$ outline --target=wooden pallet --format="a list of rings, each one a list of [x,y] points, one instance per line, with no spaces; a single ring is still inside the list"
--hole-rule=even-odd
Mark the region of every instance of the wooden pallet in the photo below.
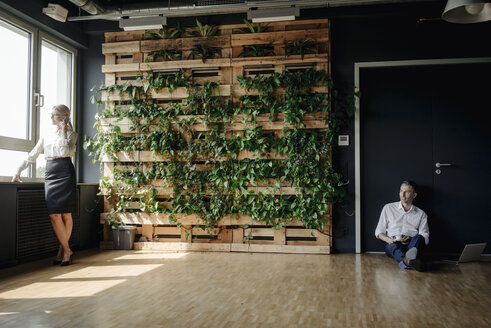
[[[229,215],[218,222],[218,226],[211,229],[204,228],[199,225],[199,221],[195,215],[190,215],[180,219],[181,225],[172,224],[165,214],[123,213],[118,215],[127,225],[137,226],[135,249],[180,251],[203,251],[207,250],[237,252],[274,252],[297,253],[319,253],[328,254],[330,250],[332,229],[330,224],[322,231],[311,229],[305,229],[299,221],[292,221],[278,230],[260,223],[252,223],[249,217],[241,215],[234,216]],[[111,248],[111,244],[105,243],[100,245],[105,248]],[[105,219],[107,214],[101,214],[101,224]]]
[[[236,102],[243,96],[257,96],[257,91],[241,89],[237,76],[267,76],[273,73],[280,73],[287,69],[293,71],[311,68],[330,72],[330,25],[327,19],[288,22],[277,22],[268,24],[269,30],[263,33],[238,33],[247,26],[243,24],[219,26],[218,36],[152,40],[142,40],[145,31],[117,32],[106,33],[102,51],[106,59],[102,69],[106,77],[106,85],[130,83],[136,85],[136,77],[147,72],[168,72],[182,69],[194,84],[211,81],[221,84],[214,95],[229,98]],[[196,215],[180,216],[178,225],[163,214],[137,212],[142,206],[137,202],[127,201],[127,212],[115,214],[128,224],[137,226],[138,241],[142,235],[149,241],[135,242],[135,249],[148,249],[178,251],[218,251],[303,253],[326,254],[330,252],[332,242],[331,209],[327,216],[329,223],[324,231],[305,229],[301,223],[294,221],[277,230],[260,223],[252,223],[250,218],[241,215],[234,218],[230,215],[218,221],[216,227],[208,231],[201,229]],[[176,160],[187,160],[154,153],[150,151],[120,151],[112,155],[105,155],[102,160],[106,179],[113,177],[114,170],[131,170],[137,162],[145,172],[154,163]],[[178,102],[185,106],[185,101],[189,94],[187,88],[181,87],[170,92],[166,89],[151,91],[148,95],[152,101],[162,107],[169,102]],[[267,133],[273,133],[278,137],[283,135],[283,129],[293,127],[285,121],[284,114],[276,114],[271,120],[268,113],[256,117],[256,125]],[[302,59],[299,55],[285,56],[284,41],[300,40],[315,38],[318,54],[306,54]],[[277,182],[271,179],[249,186],[246,191],[291,195],[299,192],[283,181],[278,189],[272,188]],[[102,132],[110,133],[117,126],[122,134],[129,137],[135,133],[132,120],[125,118],[119,120],[109,118],[101,121]],[[240,133],[252,123],[248,115],[237,115],[224,125],[228,138],[234,133]],[[273,48],[273,55],[265,57],[238,57],[246,45],[264,45],[270,43]],[[101,98],[108,108],[129,106],[131,99],[127,94],[103,92]],[[304,129],[326,129],[326,113],[305,114],[302,124]],[[192,48],[197,45],[220,48],[216,58],[205,60],[188,58]],[[164,61],[160,58],[153,58],[149,53],[163,49],[175,49],[182,52],[181,60]],[[167,187],[164,180],[154,180],[145,189],[157,188],[157,196],[164,199],[172,194],[172,188]],[[192,116],[197,119],[190,129],[197,133],[207,133],[209,129],[199,116]],[[255,159],[261,158],[260,154],[242,150],[234,160]],[[261,159],[270,160],[287,159],[282,153],[278,154],[273,150]],[[111,235],[106,227],[101,247],[111,247],[110,242]],[[105,197],[105,213],[101,215],[101,224],[114,204]],[[195,156],[193,161],[226,161],[230,156],[213,159]],[[311,91],[328,95],[328,87],[318,85]],[[112,190],[110,194],[124,195],[124,183],[121,190]],[[149,131],[157,130],[158,122],[153,122]],[[277,88],[274,95],[281,96],[285,91]],[[206,164],[197,164],[200,170],[207,170]],[[176,120],[188,120],[190,116],[182,115]],[[179,125],[175,121],[172,125],[177,130]],[[159,202],[164,208],[167,202]]]

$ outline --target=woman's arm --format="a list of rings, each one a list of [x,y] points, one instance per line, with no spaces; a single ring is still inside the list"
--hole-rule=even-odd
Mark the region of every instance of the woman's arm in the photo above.
[[[15,174],[12,179],[12,182],[22,182],[20,178],[20,175],[22,171],[26,169],[29,165],[36,162],[36,160],[40,154],[44,152],[44,140],[42,137],[28,155],[26,160],[24,160],[18,168]]]

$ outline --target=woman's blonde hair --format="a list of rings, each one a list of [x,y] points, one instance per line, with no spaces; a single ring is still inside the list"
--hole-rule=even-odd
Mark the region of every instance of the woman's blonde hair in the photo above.
[[[73,127],[71,123],[70,115],[71,111],[70,110],[66,105],[60,104],[55,106],[54,106],[52,110],[56,112],[61,117],[63,117],[66,123],[71,130],[73,130]]]

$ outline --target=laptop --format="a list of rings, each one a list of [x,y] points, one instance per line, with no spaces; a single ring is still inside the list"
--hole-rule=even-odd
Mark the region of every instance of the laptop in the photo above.
[[[479,261],[480,260],[480,256],[484,250],[487,244],[488,243],[477,243],[473,244],[466,244],[460,256],[457,255],[455,258],[444,259],[443,261],[446,262],[456,264],[475,261]]]

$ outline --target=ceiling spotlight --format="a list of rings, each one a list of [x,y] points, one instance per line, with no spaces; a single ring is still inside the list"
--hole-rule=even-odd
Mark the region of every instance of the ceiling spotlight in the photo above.
[[[43,8],[42,10],[43,14],[44,14],[58,21],[62,22],[66,22],[67,17],[68,13],[68,10],[62,6],[58,4],[56,4],[48,3],[48,7]]]
[[[247,18],[254,23],[268,22],[285,21],[290,21],[295,20],[295,17],[300,15],[299,8],[295,7],[289,7],[285,8],[263,9],[249,9],[247,13]]]
[[[474,23],[483,22],[491,20],[491,0],[448,0],[444,11],[442,15],[442,19],[454,23]]]
[[[142,30],[155,29],[162,29],[166,24],[167,26],[167,21],[166,16],[150,16],[146,17],[123,18],[119,19],[119,27],[124,29],[124,31]]]

